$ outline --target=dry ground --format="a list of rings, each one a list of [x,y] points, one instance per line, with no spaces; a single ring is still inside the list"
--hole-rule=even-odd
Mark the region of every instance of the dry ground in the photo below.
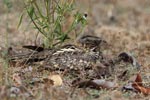
[[[150,27],[150,0],[87,0],[77,0],[78,8],[83,12],[89,12],[88,20],[89,22],[88,29],[91,29],[95,32],[86,34],[93,34],[103,38],[110,44],[109,48],[103,51],[103,53],[109,56],[113,57],[117,55],[121,52],[125,51],[129,52],[134,55],[134,56],[141,65],[141,73],[145,82],[150,86]],[[128,99],[137,100],[149,100],[150,96],[146,96],[146,97],[141,94],[137,94],[133,92],[122,92],[121,88],[127,81],[123,82],[119,82],[120,88],[113,90],[96,90],[86,89],[86,93],[84,89],[76,89],[72,97],[70,97],[70,91],[73,90],[64,84],[70,84],[66,82],[68,82],[70,77],[63,78],[64,86],[60,87],[53,87],[49,88],[47,84],[40,85],[38,84],[33,85],[31,84],[26,86],[27,94],[23,93],[17,97],[14,95],[9,96],[10,92],[10,88],[13,84],[12,78],[13,74],[20,71],[24,71],[25,75],[22,80],[24,84],[28,84],[30,81],[29,79],[32,77],[44,77],[48,76],[50,72],[46,71],[38,72],[36,66],[21,66],[7,67],[7,64],[4,64],[4,60],[0,59],[0,96],[4,98],[3,100],[9,99],[12,100],[21,99],[48,100],[50,99],[55,100],[68,100],[66,99],[73,100],[92,100],[90,99],[99,100],[130,100]],[[28,25],[29,21],[26,16],[18,30],[17,25],[19,20],[19,16],[23,9],[21,5],[23,4],[16,0],[12,0],[13,7],[11,9],[9,13],[7,13],[7,9],[1,0],[0,3],[0,50],[3,54],[6,48],[7,44],[15,48],[19,48],[25,44],[35,44],[35,39],[37,31],[32,28],[32,25]],[[137,70],[132,70],[132,73],[129,74],[129,78],[133,76],[137,73]],[[42,42],[40,38],[36,41],[38,45]],[[29,97],[30,93],[31,90],[35,97]],[[32,70],[30,73],[30,67],[33,67]],[[97,94],[99,97],[96,98]]]

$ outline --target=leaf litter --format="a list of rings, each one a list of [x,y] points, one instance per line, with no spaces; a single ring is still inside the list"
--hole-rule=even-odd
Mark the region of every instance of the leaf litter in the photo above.
[[[22,48],[16,51],[13,46],[9,51],[11,55],[12,62],[17,64],[11,65],[12,70],[11,71],[12,83],[8,86],[0,86],[0,96],[3,97],[7,96],[9,97],[11,93],[16,94],[11,96],[25,96],[28,98],[40,99],[44,98],[51,99],[51,97],[56,98],[62,99],[63,96],[66,100],[70,96],[70,91],[75,85],[75,90],[72,95],[76,98],[80,95],[84,96],[91,95],[89,91],[99,90],[94,94],[98,95],[98,98],[107,99],[122,99],[121,95],[130,99],[136,99],[140,96],[140,100],[144,98],[138,94],[141,93],[145,95],[149,95],[149,87],[150,86],[145,86],[145,82],[149,85],[149,74],[145,74],[149,72],[149,43],[149,39],[150,39],[148,26],[149,22],[149,16],[144,12],[136,8],[140,7],[138,6],[134,8],[129,6],[128,10],[123,6],[122,7],[123,11],[122,12],[115,8],[112,10],[116,10],[117,13],[108,16],[109,17],[108,21],[105,15],[105,9],[101,8],[102,3],[98,5],[93,6],[98,9],[102,9],[101,13],[101,18],[102,24],[92,27],[95,33],[87,33],[90,34],[94,34],[104,40],[108,43],[107,48],[103,50],[103,49],[91,46],[84,48],[75,45],[75,47],[71,46],[71,45],[66,48],[58,48],[55,50],[43,50],[43,48],[38,46],[26,45]],[[131,88],[126,88],[126,90],[130,90],[134,92],[122,92],[121,89],[125,87],[124,84],[126,84]],[[136,80],[128,81],[132,76],[136,76]],[[124,3],[122,4],[123,1],[116,1],[121,5],[125,5]],[[144,2],[136,1],[142,5]],[[97,23],[98,21],[97,16],[95,19]],[[140,70],[143,73],[137,74]],[[113,20],[112,15],[115,19],[115,21],[111,21]],[[84,45],[83,41],[82,43],[83,47]],[[107,88],[106,92],[104,88]],[[116,95],[112,95],[113,92]],[[24,48],[29,48],[29,50]],[[118,3],[115,5],[118,6]],[[103,96],[100,94],[103,93]],[[56,74],[52,74],[55,72]],[[107,3],[108,1],[104,2]],[[144,76],[141,78],[139,77]]]

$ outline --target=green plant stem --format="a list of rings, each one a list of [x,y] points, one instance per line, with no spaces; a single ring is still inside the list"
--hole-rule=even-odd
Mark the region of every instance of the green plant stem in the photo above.
[[[76,12],[72,23],[67,23],[70,22],[70,18],[73,14],[72,13],[74,9],[73,8],[74,0],[47,0],[39,1],[39,2],[35,0],[35,1],[29,3],[26,7],[27,14],[28,14],[31,20],[31,21],[36,29],[44,36],[44,46],[47,47],[51,47],[51,48],[55,46],[60,44],[61,45],[67,39],[71,37],[68,37],[70,32],[71,33],[74,29],[75,30],[78,25],[78,24],[82,24],[81,27],[84,27],[85,21],[82,17],[82,16],[83,15],[78,12]],[[44,6],[41,6],[43,5],[44,3]],[[44,10],[45,12],[45,13],[43,12]],[[41,3],[42,5],[40,5]],[[71,26],[68,26],[69,25]],[[68,27],[65,27],[66,26]]]
[[[27,9],[26,7],[26,9],[27,11],[30,18],[31,18],[31,20],[36,28],[46,37],[47,37],[45,34],[45,32],[42,32],[45,30],[42,31],[38,26],[34,20],[30,15],[28,10]]]
[[[52,1],[50,0],[46,0],[48,1],[44,2],[46,10],[47,20],[50,25],[50,18],[49,14],[50,10],[49,12],[50,8],[50,3],[48,3]]]
[[[44,17],[41,12],[38,5],[37,4],[35,0],[34,4],[40,16],[40,17],[44,18]]]

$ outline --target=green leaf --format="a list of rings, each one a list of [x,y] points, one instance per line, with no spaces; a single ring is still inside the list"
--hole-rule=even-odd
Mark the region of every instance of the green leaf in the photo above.
[[[55,23],[55,27],[54,32],[57,33],[58,36],[61,35],[62,31],[61,20],[62,20],[60,16],[58,17],[57,18]]]
[[[12,8],[12,4],[11,0],[3,0],[3,3],[8,7],[6,8],[10,8],[8,9]]]
[[[24,13],[25,12],[23,12],[20,17],[19,22],[17,26],[17,30],[19,28],[22,22],[23,17]]]
[[[34,12],[34,7],[32,6],[28,8],[28,13],[31,18],[33,18]]]
[[[59,40],[62,42],[63,42],[68,39],[69,39],[71,38],[67,35],[69,34],[64,33],[62,34],[56,39]]]

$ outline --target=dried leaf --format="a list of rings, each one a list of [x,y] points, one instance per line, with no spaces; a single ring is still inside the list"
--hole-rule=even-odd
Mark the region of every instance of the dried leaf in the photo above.
[[[122,90],[127,90],[125,91],[130,90],[135,92],[139,92],[132,86],[132,82],[129,82],[127,85],[123,86]]]
[[[20,88],[16,87],[11,87],[10,90],[11,93],[15,94],[19,94],[21,92]]]
[[[93,80],[87,80],[81,81],[75,84],[74,86],[78,86],[79,88],[83,88],[83,87],[85,88],[90,87],[88,88],[98,89],[102,89],[100,88],[107,89],[112,89],[117,87],[117,84],[114,82],[107,81],[103,79],[97,79]]]
[[[143,86],[142,81],[141,75],[138,73],[136,77],[135,81],[139,86]]]
[[[50,75],[48,78],[53,81],[53,85],[56,86],[61,86],[63,84],[62,77],[61,79],[60,75],[56,75],[58,74],[54,75]]]
[[[135,80],[132,84],[133,87],[139,92],[144,93],[142,94],[146,95],[150,94],[150,88],[144,87],[142,83],[142,79],[140,74],[138,73]]]
[[[135,57],[134,57],[130,54],[131,53],[123,52],[119,54],[118,57],[125,62],[129,62],[130,63],[138,69],[140,69],[141,66],[140,65],[136,60]]]
[[[102,79],[97,79],[92,81],[98,85],[103,88],[110,89],[118,87],[118,85],[114,82],[107,81]]]
[[[134,82],[132,85],[137,91],[144,94],[145,95],[146,95],[150,94],[150,88],[147,88],[139,85],[138,83]]]
[[[31,50],[40,52],[44,50],[44,48],[42,47],[29,45],[26,45],[22,47],[24,48],[31,49]]]
[[[143,93],[145,95],[146,95],[150,94],[150,88],[144,87],[142,83],[142,79],[140,74],[138,73],[134,82],[131,83],[131,82],[127,85],[123,87],[123,89],[128,90],[134,90],[132,91]]]
[[[83,80],[76,83],[73,83],[73,86],[81,88],[87,88],[87,87],[96,89],[100,89],[99,85],[95,83],[90,80]]]
[[[120,53],[118,57],[122,59],[120,60],[124,60],[122,61],[133,63],[133,59],[131,55],[131,54],[125,52],[121,52],[123,53]]]
[[[13,76],[13,78],[12,78],[14,82],[14,86],[17,86],[15,87],[20,86],[22,85],[22,81],[20,76],[19,73],[14,73]]]

